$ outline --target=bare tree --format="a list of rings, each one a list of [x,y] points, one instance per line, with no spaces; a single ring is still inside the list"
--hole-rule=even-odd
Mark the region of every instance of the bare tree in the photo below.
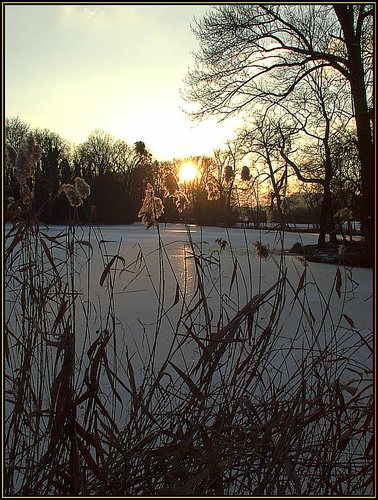
[[[332,153],[332,144],[336,131],[343,127],[348,127],[350,123],[351,112],[349,102],[346,98],[344,81],[337,74],[324,68],[319,68],[306,76],[298,87],[289,98],[283,107],[287,115],[291,117],[292,121],[303,136],[301,140],[306,144],[312,145],[312,160],[309,164],[310,168],[303,168],[291,155],[285,148],[281,147],[281,155],[293,169],[298,178],[304,182],[313,182],[322,186],[323,194],[321,207],[319,244],[324,246],[326,233],[330,234],[330,242],[337,243],[334,215],[335,211],[332,190],[332,183],[336,170],[335,157]]]
[[[60,177],[61,164],[64,159],[69,161],[71,158],[71,146],[69,142],[54,132],[48,129],[33,129],[33,135],[37,144],[41,147],[41,173],[47,177]]]
[[[234,190],[233,192],[237,169],[237,165],[241,158],[239,146],[237,141],[227,141],[226,148],[213,150],[214,161],[217,168],[219,186],[221,198],[226,207],[231,207],[234,200],[233,199]]]
[[[373,5],[252,5],[217,5],[201,20],[195,23],[193,30],[200,42],[200,49],[195,56],[195,65],[186,78],[187,90],[184,96],[190,101],[199,103],[199,108],[191,114],[198,119],[211,115],[218,115],[223,119],[231,114],[251,110],[253,106],[262,106],[266,109],[281,103],[296,89],[309,74],[322,67],[338,72],[348,83],[355,116],[361,165],[362,193],[364,200],[364,224],[368,251],[372,258],[374,249],[374,178],[373,147],[368,103],[372,103],[371,90]]]
[[[274,107],[275,113],[267,112],[256,116],[252,129],[247,128],[239,134],[239,139],[242,143],[246,153],[252,153],[260,165],[261,173],[266,172],[266,176],[273,189],[271,195],[271,209],[273,209],[275,200],[277,207],[276,213],[282,217],[283,202],[287,187],[288,177],[294,174],[301,182],[321,186],[322,196],[318,245],[325,245],[327,233],[331,242],[337,243],[335,220],[334,221],[335,202],[332,190],[337,164],[337,158],[333,151],[340,129],[349,127],[351,115],[350,103],[345,92],[345,81],[335,72],[320,68],[308,74],[286,100],[280,104],[281,109]]]
[[[260,183],[269,183],[271,188],[270,195],[270,212],[272,218],[275,212],[275,218],[282,226],[284,225],[283,214],[283,203],[286,191],[288,177],[287,164],[283,162],[280,153],[281,136],[278,121],[267,115],[257,114],[254,119],[251,127],[244,127],[238,134],[237,140],[240,148],[244,155],[250,155],[254,162],[255,167],[261,179]]]
[[[120,139],[116,139],[113,145],[111,168],[112,172],[123,176],[127,175],[130,165],[134,163],[135,149],[124,140]]]
[[[111,170],[114,154],[114,148],[115,138],[108,133],[102,130],[96,130],[91,133],[86,141],[77,147],[77,153],[80,159],[83,174],[90,177],[93,176],[102,176]]]
[[[372,64],[373,42],[373,34],[372,21],[374,10],[374,5],[344,5],[334,4],[334,8],[342,30],[342,39],[346,49],[346,65],[348,72],[348,80],[350,84],[353,100],[358,141],[358,148],[361,165],[361,189],[364,202],[363,221],[367,244],[367,249],[372,259],[374,255],[374,225],[375,209],[374,205],[375,195],[375,177],[373,144],[370,118],[373,105],[372,92],[368,93],[371,87],[373,69]]]
[[[361,211],[361,183],[359,159],[357,144],[358,143],[355,130],[349,130],[345,128],[341,128],[335,132],[331,140],[331,152],[335,171],[332,185],[332,189],[337,205],[336,209],[338,210],[344,207],[348,208],[353,214],[353,216],[358,218]]]
[[[5,143],[13,147],[17,151],[24,140],[30,131],[30,126],[26,123],[21,121],[19,117],[14,117],[12,118],[6,118],[5,120],[4,135]]]
[[[26,123],[21,121],[19,117],[5,118],[4,135],[4,140],[5,144],[4,151],[4,186],[6,189],[6,196],[10,196],[13,189],[12,185],[13,183],[13,170],[15,162],[16,153],[26,138],[30,131],[30,126]]]
[[[36,129],[32,132],[36,143],[41,147],[41,160],[36,171],[36,199],[42,207],[47,200],[50,200],[57,194],[60,183],[70,177],[71,144],[56,133],[48,129]]]

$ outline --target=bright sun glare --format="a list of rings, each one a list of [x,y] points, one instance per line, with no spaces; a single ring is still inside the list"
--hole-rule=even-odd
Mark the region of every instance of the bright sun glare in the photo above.
[[[185,163],[180,167],[179,172],[179,181],[182,182],[191,182],[197,177],[198,173],[197,167],[192,163]]]

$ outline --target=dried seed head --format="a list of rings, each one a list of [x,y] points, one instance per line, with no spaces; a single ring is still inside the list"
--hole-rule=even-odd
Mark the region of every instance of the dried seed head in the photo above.
[[[90,187],[81,177],[75,177],[75,186],[68,184],[63,184],[59,190],[59,193],[64,193],[71,206],[77,207],[83,204],[83,199],[87,198],[90,194]]]
[[[16,151],[11,145],[7,144],[5,146],[5,162],[6,166],[14,167],[16,162],[17,153]]]
[[[224,250],[226,247],[228,243],[227,242],[227,241],[222,238],[219,238],[214,241],[219,245],[221,250]]]
[[[138,214],[138,218],[141,218],[142,222],[146,224],[150,227],[155,224],[164,211],[164,206],[162,200],[154,195],[154,190],[152,185],[148,183],[147,186],[141,208]]]
[[[76,190],[79,195],[80,196],[85,199],[86,198],[90,195],[90,186],[82,178],[78,177],[76,177],[74,183],[75,181],[75,186]]]
[[[165,178],[165,186],[167,190],[170,195],[174,195],[176,193],[175,192],[179,190],[178,185],[176,178],[172,172],[168,172],[168,173]]]
[[[83,200],[74,186],[70,184],[63,184],[60,189],[58,193],[63,193],[66,195],[67,199],[72,207],[77,207],[83,204]]]
[[[308,263],[306,258],[302,256],[296,256],[296,258],[303,266],[304,267],[308,267]]]
[[[21,146],[17,153],[16,159],[16,163],[14,173],[16,178],[20,184],[25,183],[28,178],[32,177],[33,173],[33,164],[30,160],[30,156],[28,151],[26,147]]]
[[[266,260],[268,259],[270,255],[269,248],[269,244],[263,244],[259,241],[257,241],[253,243],[253,245],[255,248],[256,253],[259,257],[264,259]]]
[[[19,183],[21,184],[25,183],[28,178],[33,178],[35,169],[37,163],[40,159],[41,155],[41,151],[40,146],[36,144],[33,136],[29,134],[25,141],[21,145],[17,153],[16,157],[14,173]]]
[[[29,185],[25,182],[20,185],[20,194],[22,198],[22,203],[25,205],[29,205],[31,202],[34,196],[34,194],[32,190],[30,189]]]
[[[347,252],[347,247],[344,243],[338,247],[338,254],[341,256],[345,256],[345,255]]]
[[[5,217],[11,219],[16,219],[20,216],[21,212],[21,208],[19,204],[19,202],[16,202],[13,197],[9,197],[8,200],[6,212]]]
[[[164,206],[162,200],[158,197],[154,197],[153,203],[154,203],[155,218],[158,219],[163,214],[164,210]]]

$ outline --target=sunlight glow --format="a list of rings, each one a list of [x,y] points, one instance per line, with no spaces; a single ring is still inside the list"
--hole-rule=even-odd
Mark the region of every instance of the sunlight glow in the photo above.
[[[180,167],[179,172],[179,181],[182,182],[191,182],[196,178],[198,174],[198,170],[196,166],[192,163],[185,163]]]

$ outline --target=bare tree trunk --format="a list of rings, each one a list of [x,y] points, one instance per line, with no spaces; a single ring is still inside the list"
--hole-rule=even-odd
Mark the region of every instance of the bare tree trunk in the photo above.
[[[369,113],[366,94],[366,88],[364,76],[364,71],[361,53],[361,33],[359,32],[358,23],[355,31],[354,13],[352,5],[335,4],[334,9],[339,20],[343,32],[348,53],[348,61],[350,76],[350,83],[355,111],[355,116],[358,140],[358,148],[361,165],[361,181],[363,220],[363,224],[366,241],[366,249],[371,261],[373,261],[374,255],[374,192],[375,186],[374,155]]]
[[[322,202],[321,206],[320,225],[319,229],[318,246],[325,246],[326,242],[326,238],[327,232],[329,235],[329,241],[332,243],[337,243],[337,237],[335,225],[333,217],[332,200],[331,192],[328,185],[324,183],[323,187],[324,189]]]

